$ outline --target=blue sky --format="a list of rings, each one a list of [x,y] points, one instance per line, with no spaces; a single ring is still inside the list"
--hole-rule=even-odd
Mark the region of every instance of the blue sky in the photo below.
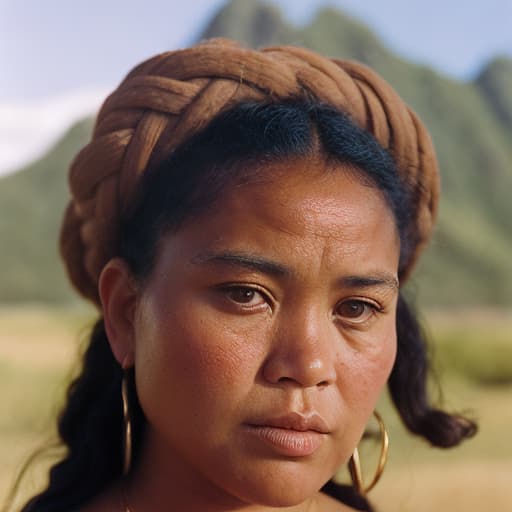
[[[195,38],[224,0],[90,0],[78,2],[67,0],[0,0],[0,169],[0,173],[13,168],[22,160],[32,158],[60,134],[72,120],[95,108],[100,98],[115,85],[134,64],[155,53],[187,45]],[[512,55],[512,0],[271,0],[291,22],[304,23],[320,5],[333,5],[369,25],[388,47],[405,57],[431,66],[456,78],[467,79],[474,75],[487,59],[497,54]],[[31,118],[29,128],[24,120]]]
[[[109,86],[116,83],[124,72],[141,59],[157,52],[188,44],[198,33],[210,17],[224,2],[220,0],[145,0],[90,0],[78,2],[66,0],[0,0],[0,62],[4,71],[0,86],[0,99],[34,98],[62,92],[84,85]],[[332,4],[358,17],[377,31],[387,44],[404,56],[433,65],[444,72],[460,77],[470,76],[489,56],[499,52],[512,55],[512,0],[339,0],[330,2],[310,0],[272,0],[283,9],[286,17],[296,22],[304,22],[320,5]]]

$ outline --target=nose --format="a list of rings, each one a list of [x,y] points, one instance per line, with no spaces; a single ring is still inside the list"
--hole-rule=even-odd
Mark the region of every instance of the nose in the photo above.
[[[336,337],[337,332],[335,327],[326,316],[312,310],[304,314],[297,313],[289,318],[280,321],[276,329],[270,352],[263,366],[263,376],[267,382],[274,384],[281,384],[292,383],[301,387],[324,387],[334,383],[336,379],[336,361],[337,355],[336,344],[340,342]]]

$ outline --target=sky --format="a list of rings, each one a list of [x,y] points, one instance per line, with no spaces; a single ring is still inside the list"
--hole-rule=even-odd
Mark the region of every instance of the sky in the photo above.
[[[136,63],[158,52],[185,46],[193,42],[215,12],[224,4],[224,0],[91,0],[79,2],[67,0],[0,0],[0,174],[12,171],[43,153],[76,120],[95,111],[104,97]],[[389,48],[408,59],[428,65],[456,79],[467,80],[476,75],[486,61],[498,54],[512,56],[512,0],[272,0],[282,11],[285,18],[296,24],[306,23],[320,5],[332,5],[368,25]]]

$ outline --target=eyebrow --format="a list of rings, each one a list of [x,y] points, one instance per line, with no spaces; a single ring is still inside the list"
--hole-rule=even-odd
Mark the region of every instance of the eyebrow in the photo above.
[[[198,254],[189,260],[194,265],[211,264],[217,264],[235,266],[241,267],[278,277],[286,277],[292,275],[293,272],[285,266],[277,262],[256,255],[248,254],[250,253],[225,251],[221,252],[209,251]],[[398,280],[394,275],[384,272],[379,272],[372,275],[354,275],[344,276],[337,280],[339,285],[346,288],[360,288],[383,287],[394,289],[399,289],[399,284]]]
[[[354,275],[342,277],[339,281],[341,286],[351,288],[360,288],[383,287],[399,290],[399,281],[395,276],[385,273],[379,273],[373,276],[362,276]]]
[[[241,267],[278,277],[288,276],[291,274],[290,270],[281,264],[258,256],[244,253],[232,252],[207,252],[196,255],[189,261],[194,264],[206,264],[210,263],[217,264],[222,264]]]

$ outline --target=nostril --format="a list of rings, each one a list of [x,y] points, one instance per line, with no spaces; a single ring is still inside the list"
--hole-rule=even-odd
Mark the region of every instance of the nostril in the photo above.
[[[303,384],[298,380],[291,377],[283,376],[276,381],[280,384],[290,384],[299,385],[302,387],[307,386],[307,384]],[[317,383],[312,383],[311,387],[315,387],[323,388],[328,387],[330,383],[329,380],[323,380]]]
[[[309,357],[303,352],[293,353],[294,357],[290,357],[290,354],[274,354],[265,361],[262,370],[262,375],[266,381],[274,384],[285,385],[297,385],[304,388],[324,388],[333,383],[336,379],[336,372],[330,358]]]
[[[276,381],[279,383],[292,383],[296,382],[293,378],[284,376],[282,377],[281,377]]]

